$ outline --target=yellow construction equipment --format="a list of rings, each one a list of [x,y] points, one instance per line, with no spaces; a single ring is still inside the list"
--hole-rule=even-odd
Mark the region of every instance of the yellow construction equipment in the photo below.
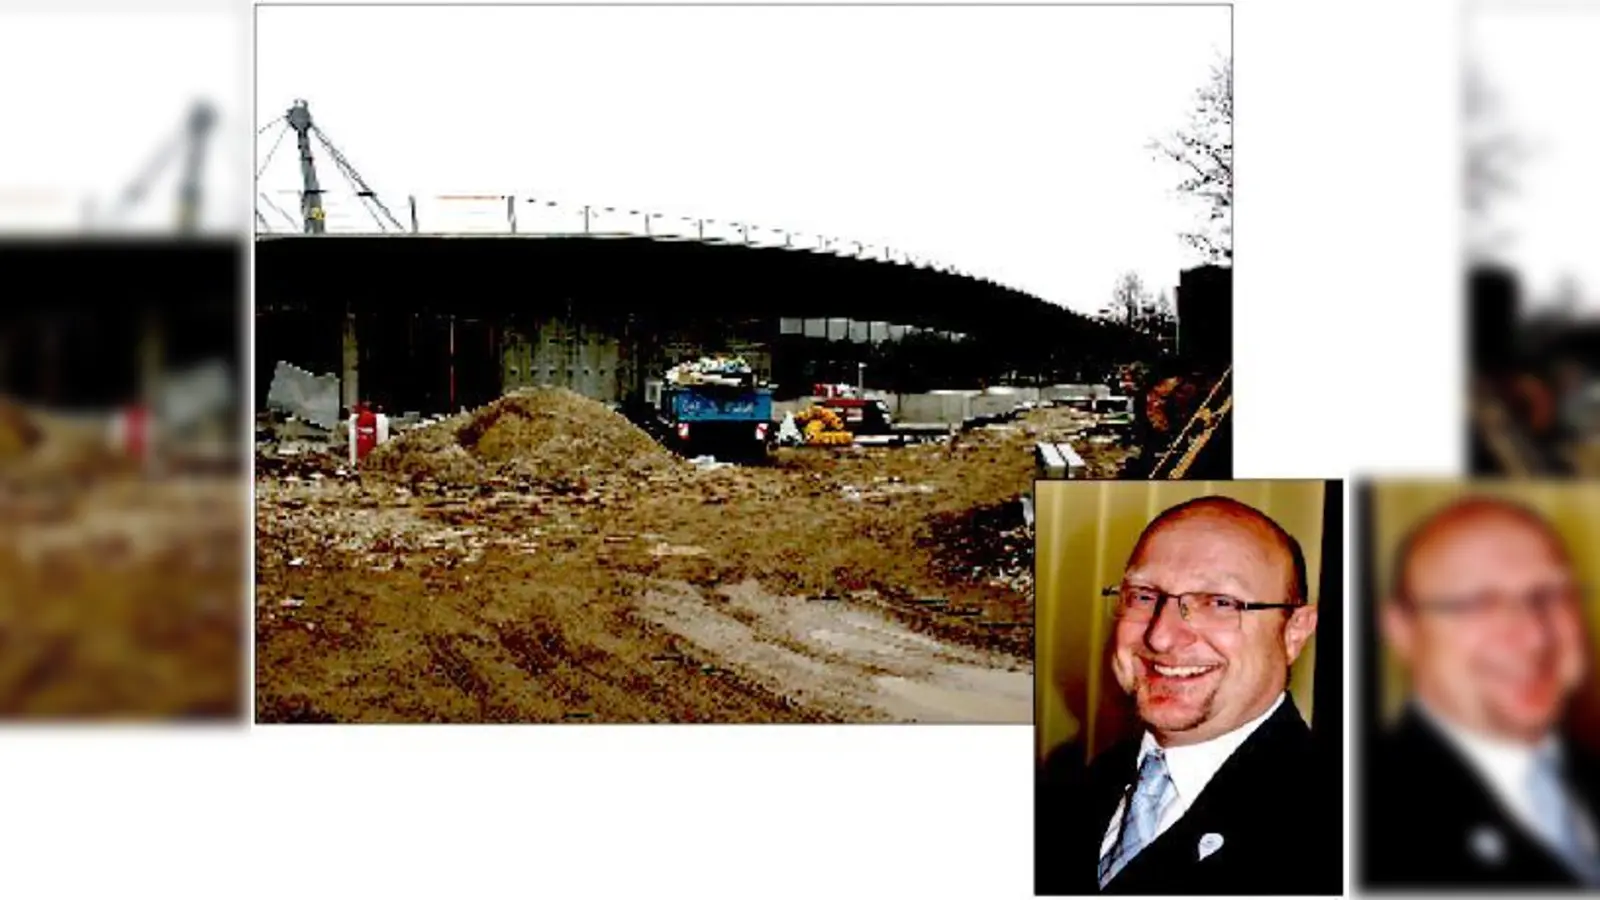
[[[819,406],[811,406],[795,415],[795,423],[801,427],[806,445],[830,445],[839,446],[853,444],[854,437],[844,426],[842,419],[834,410]]]

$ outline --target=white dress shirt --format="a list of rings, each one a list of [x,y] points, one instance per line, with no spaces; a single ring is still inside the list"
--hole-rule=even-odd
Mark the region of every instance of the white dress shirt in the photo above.
[[[1536,745],[1507,740],[1465,728],[1437,714],[1419,700],[1414,704],[1421,715],[1438,730],[1489,788],[1493,797],[1505,811],[1531,835],[1542,840],[1545,832],[1539,820],[1530,783],[1538,752],[1562,752],[1559,742],[1553,733]],[[1591,852],[1597,851],[1596,832],[1587,810],[1582,809],[1575,798],[1570,799],[1578,823],[1579,839]]]
[[[1234,730],[1207,741],[1189,745],[1162,748],[1177,797],[1163,811],[1152,840],[1159,836],[1184,815],[1216,773],[1233,754],[1285,701],[1287,695],[1280,695],[1279,699],[1264,713]],[[1116,839],[1128,800],[1125,795],[1110,822],[1101,847],[1101,857],[1109,852]],[[1147,754],[1159,746],[1148,729],[1142,739],[1135,770]]]

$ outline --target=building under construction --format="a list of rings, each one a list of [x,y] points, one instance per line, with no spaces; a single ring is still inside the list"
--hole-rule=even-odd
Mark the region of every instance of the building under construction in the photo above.
[[[230,386],[209,391],[207,417],[226,428],[236,425],[244,343],[244,246],[236,240],[199,234],[203,159],[215,112],[204,103],[195,106],[161,149],[119,196],[84,221],[84,232],[16,237],[0,240],[0,263],[13,284],[31,288],[13,291],[0,310],[0,393],[29,404],[69,411],[101,412],[133,404],[159,407],[175,379],[202,366]],[[122,216],[150,199],[152,183],[174,169],[178,172],[175,214],[168,232],[141,236],[122,230]]]
[[[979,386],[989,383],[1103,380],[1117,363],[1157,355],[1156,342],[1131,330],[1093,320],[997,284],[932,266],[702,239],[673,239],[592,234],[586,207],[583,235],[516,234],[515,201],[506,197],[511,233],[489,238],[418,234],[414,201],[409,232],[314,122],[308,104],[298,100],[286,113],[268,159],[291,133],[299,154],[301,234],[258,237],[256,295],[257,407],[263,406],[277,361],[340,377],[343,406],[366,400],[396,411],[438,412],[479,405],[520,386],[556,385],[608,403],[627,404],[642,396],[646,381],[677,361],[708,352],[737,352],[753,363],[781,397],[805,394],[814,382],[864,382],[896,393]],[[345,178],[371,215],[378,234],[335,235],[328,232],[323,180],[332,171]]]
[[[776,384],[779,397],[805,394],[815,382],[858,382],[900,393],[1008,382],[1103,381],[1115,364],[1154,355],[1154,342],[1125,328],[1104,324],[986,281],[898,265],[777,249],[617,238],[324,237],[260,239],[257,244],[256,285],[257,404],[263,405],[274,365],[281,359],[311,371],[340,374],[346,407],[359,398],[399,411],[438,412],[479,405],[517,386],[561,385],[600,401],[623,404],[643,394],[645,380],[687,357],[707,352],[739,352]]]

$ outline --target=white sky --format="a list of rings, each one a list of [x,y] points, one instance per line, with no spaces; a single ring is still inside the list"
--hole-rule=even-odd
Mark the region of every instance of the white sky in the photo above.
[[[960,267],[1081,310],[1098,310],[1122,270],[1135,269],[1153,286],[1174,285],[1179,269],[1195,261],[1178,237],[1200,214],[1170,190],[1180,175],[1146,151],[1149,139],[1181,124],[1212,63],[1231,51],[1228,8],[769,8],[263,7],[257,9],[257,125],[264,125],[297,98],[308,99],[317,123],[403,221],[404,195],[461,192],[504,193],[742,222],[882,244]],[[291,137],[271,160],[258,186],[270,193],[295,190],[299,177]],[[318,168],[326,191],[348,187],[326,163]],[[268,156],[270,130],[256,146],[260,158]]]
[[[107,209],[181,130],[193,102],[208,99],[219,113],[204,161],[203,217],[209,229],[246,230],[249,221],[244,186],[249,177],[247,19],[226,6],[167,3],[161,10],[112,11],[73,0],[60,0],[53,6],[33,2],[0,11],[0,84],[5,84],[6,139],[0,142],[0,231],[79,227],[86,198]],[[180,158],[165,167],[145,198],[120,224],[131,229],[170,228],[175,223]]]
[[[1526,146],[1528,157],[1513,173],[1519,188],[1496,215],[1513,237],[1506,258],[1527,273],[1529,291],[1538,294],[1549,291],[1569,272],[1583,288],[1591,308],[1600,305],[1600,187],[1600,116],[1592,110],[1592,86],[1600,83],[1600,5],[1565,4],[1487,4],[1475,8],[1467,19],[1469,55],[1478,61],[1489,89],[1497,95],[1506,123]]]

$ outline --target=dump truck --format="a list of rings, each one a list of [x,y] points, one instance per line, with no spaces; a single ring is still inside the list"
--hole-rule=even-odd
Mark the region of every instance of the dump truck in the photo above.
[[[689,457],[708,455],[724,460],[748,461],[765,459],[770,445],[773,412],[772,387],[761,383],[743,360],[713,357],[673,366],[663,379],[646,383],[646,428],[672,450]]]

